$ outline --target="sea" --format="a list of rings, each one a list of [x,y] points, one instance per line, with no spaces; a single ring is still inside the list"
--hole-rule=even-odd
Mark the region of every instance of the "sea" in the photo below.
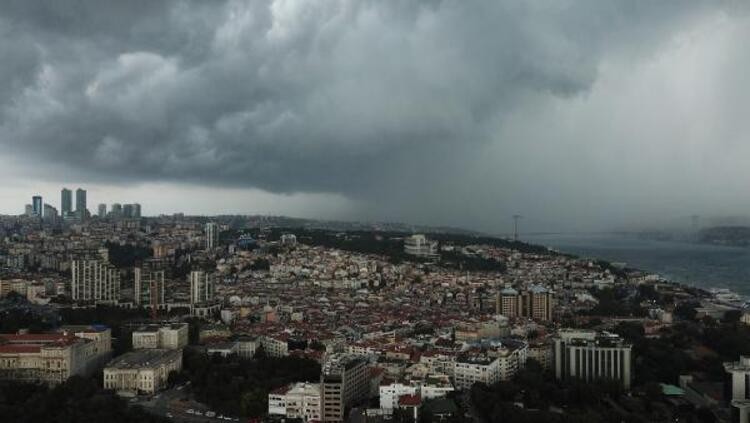
[[[569,253],[582,257],[603,259],[608,261],[625,263],[627,267],[634,268],[659,275],[671,281],[678,282],[706,289],[717,288],[728,289],[745,297],[750,297],[750,248],[711,245],[687,242],[651,240],[620,234],[540,234],[523,236],[521,240],[529,243],[543,245],[565,253]]]

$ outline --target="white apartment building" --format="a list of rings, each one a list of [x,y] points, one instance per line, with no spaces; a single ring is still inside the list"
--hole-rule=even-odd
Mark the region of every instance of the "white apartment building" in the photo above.
[[[138,306],[151,307],[153,304],[159,306],[165,304],[165,272],[162,270],[149,270],[137,266],[134,270],[134,303]],[[151,298],[155,293],[155,298]]]
[[[133,349],[180,349],[188,345],[189,330],[187,323],[174,323],[161,326],[153,325],[143,326],[137,329],[132,332],[132,339]]]
[[[107,262],[102,260],[93,259],[71,260],[71,293],[72,299],[76,301],[87,302],[115,303],[119,300],[120,290],[120,275],[119,270]]]
[[[281,237],[280,241],[282,245],[284,245],[293,246],[297,244],[297,239],[296,235],[292,234],[283,234]]]
[[[453,363],[453,370],[448,373],[453,376],[455,388],[460,390],[469,389],[475,383],[483,383],[490,385],[498,382],[511,380],[517,373],[521,369],[525,366],[528,354],[528,346],[525,342],[513,340],[504,340],[501,345],[496,345],[486,350],[470,350],[458,355]]]
[[[268,415],[277,415],[292,419],[301,419],[306,422],[311,421],[321,421],[321,385],[313,383],[302,383],[292,384],[272,391],[268,396]]]
[[[428,258],[439,258],[439,254],[437,253],[438,243],[430,240],[424,235],[420,234],[416,234],[409,237],[404,240],[404,252],[407,254],[419,257]]]
[[[559,331],[554,341],[554,363],[556,378],[560,380],[575,378],[590,381],[601,379],[619,380],[625,389],[629,389],[631,382],[631,357],[632,345],[628,344],[617,335],[606,332],[598,332],[587,330],[564,329]]]
[[[205,232],[206,244],[205,242],[206,249],[212,249],[218,247],[219,235],[219,231],[218,224],[214,222],[209,222],[205,224]]]
[[[279,338],[268,336],[259,336],[258,341],[263,348],[267,356],[272,357],[284,357],[289,355],[288,344],[287,340]]]
[[[104,369],[103,376],[103,384],[105,389],[114,390],[120,395],[152,394],[166,387],[170,372],[174,371],[179,372],[182,368],[182,350],[147,349],[129,352],[112,360]]]
[[[190,292],[191,304],[199,304],[208,302],[212,300],[214,296],[214,290],[213,275],[201,270],[194,270],[189,274],[190,284]]]
[[[453,375],[455,387],[460,390],[469,389],[475,383],[483,383],[490,385],[500,381],[500,359],[489,357],[483,353],[476,355],[460,355],[454,363]]]

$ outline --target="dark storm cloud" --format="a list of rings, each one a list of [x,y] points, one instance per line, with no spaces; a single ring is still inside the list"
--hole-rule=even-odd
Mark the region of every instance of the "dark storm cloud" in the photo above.
[[[262,1],[15,1],[0,2],[0,141],[13,155],[52,164],[101,181],[183,181],[200,184],[257,187],[274,192],[331,192],[368,200],[386,198],[389,191],[404,202],[429,188],[431,175],[466,164],[467,158],[495,137],[506,116],[525,104],[582,95],[595,83],[603,57],[619,56],[635,61],[655,53],[673,34],[719,8],[737,5],[712,1],[595,0],[540,2],[513,0],[442,1],[292,0]]]

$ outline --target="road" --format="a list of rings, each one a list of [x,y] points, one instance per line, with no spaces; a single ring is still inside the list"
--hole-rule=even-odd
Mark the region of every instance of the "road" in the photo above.
[[[204,414],[211,410],[206,406],[198,402],[193,399],[188,387],[183,386],[170,389],[162,392],[150,398],[135,398],[130,400],[130,405],[136,405],[153,414],[168,418],[179,423],[203,423],[238,422],[241,420],[233,415],[231,418],[219,418],[219,413],[214,417],[208,417]],[[203,414],[201,415],[188,413],[189,409]]]

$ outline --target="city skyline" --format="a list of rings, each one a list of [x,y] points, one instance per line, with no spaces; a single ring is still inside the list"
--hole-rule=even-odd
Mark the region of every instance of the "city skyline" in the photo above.
[[[750,207],[747,184],[744,106],[750,94],[745,78],[750,62],[744,43],[749,34],[747,1],[678,1],[631,3],[608,0],[560,5],[481,1],[469,8],[454,2],[414,2],[407,5],[357,1],[323,2],[305,6],[302,2],[183,4],[83,2],[70,14],[63,5],[34,6],[12,1],[0,6],[0,26],[9,30],[0,47],[7,65],[2,67],[0,130],[0,175],[7,184],[0,194],[3,213],[14,213],[30,192],[47,193],[41,185],[95,185],[119,199],[134,191],[153,215],[181,210],[191,214],[268,213],[307,217],[400,221],[507,232],[509,215],[524,215],[523,227],[534,230],[603,229],[678,216],[744,214]]]

